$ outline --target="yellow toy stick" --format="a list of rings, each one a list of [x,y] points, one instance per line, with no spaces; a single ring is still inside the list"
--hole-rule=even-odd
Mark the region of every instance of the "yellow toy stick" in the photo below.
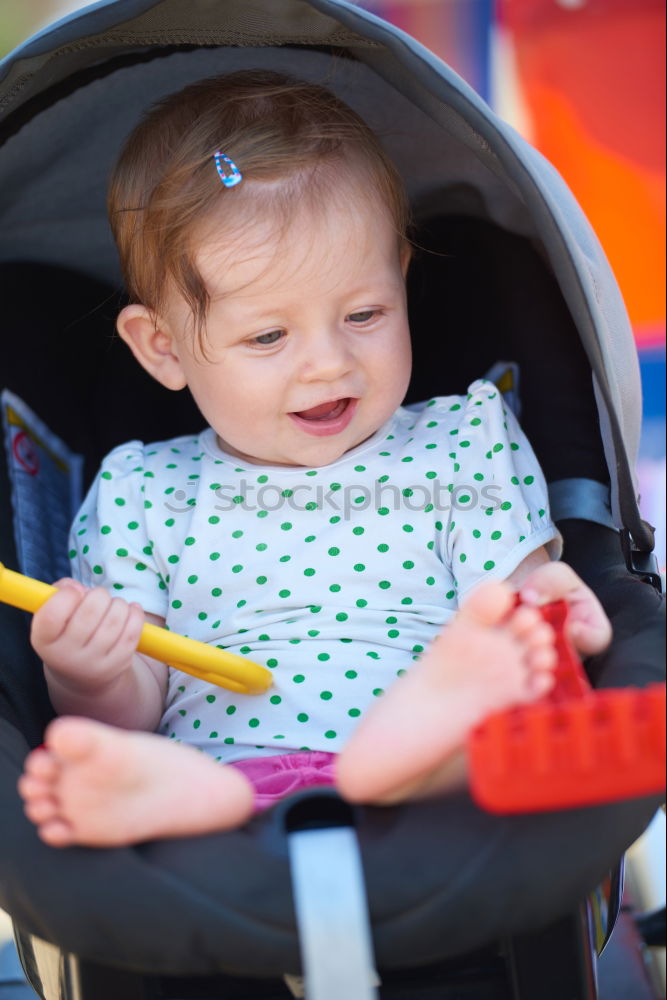
[[[272,675],[268,669],[245,658],[180,635],[163,628],[148,623],[143,626],[137,650],[212,684],[245,694],[259,694],[267,690],[272,684]],[[57,592],[57,588],[10,570],[0,563],[0,601],[33,613]]]

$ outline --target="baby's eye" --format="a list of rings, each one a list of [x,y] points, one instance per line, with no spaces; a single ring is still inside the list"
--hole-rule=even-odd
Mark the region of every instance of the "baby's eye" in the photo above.
[[[276,343],[285,335],[285,331],[280,329],[276,329],[253,338],[252,343],[264,346],[270,346]]]
[[[379,311],[374,309],[369,309],[356,312],[350,314],[346,317],[347,321],[357,324],[364,324],[376,317]]]

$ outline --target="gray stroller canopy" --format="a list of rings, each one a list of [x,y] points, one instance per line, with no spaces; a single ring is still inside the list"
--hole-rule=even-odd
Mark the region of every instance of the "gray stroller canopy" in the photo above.
[[[639,516],[634,476],[641,417],[640,379],[633,336],[621,295],[597,238],[562,179],[547,161],[487,107],[462,79],[415,40],[371,14],[341,0],[103,0],[38,34],[0,65],[0,261],[24,260],[73,266],[98,278],[118,283],[117,265],[105,215],[105,190],[110,166],[123,139],[149,104],[193,80],[250,66],[281,70],[327,85],[358,111],[379,134],[407,182],[417,218],[421,207],[444,215],[463,212],[484,217],[532,240],[557,280],[591,364],[606,457],[611,476],[611,504],[615,526],[627,529],[638,549],[652,549],[652,529]]]

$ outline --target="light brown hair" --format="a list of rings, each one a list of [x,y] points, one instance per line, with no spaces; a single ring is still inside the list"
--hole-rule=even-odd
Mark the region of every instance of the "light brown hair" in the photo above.
[[[260,209],[274,211],[286,224],[298,203],[318,204],[342,172],[355,171],[395,225],[399,246],[406,245],[410,211],[401,178],[373,132],[355,112],[325,88],[269,71],[243,71],[197,82],[154,106],[130,135],[113,172],[108,199],[108,211],[130,300],[144,305],[158,316],[171,282],[191,308],[195,328],[202,338],[210,297],[196,266],[197,233],[220,205],[231,226],[243,224]],[[225,188],[218,175],[213,156],[218,150],[233,159],[244,178],[236,187]],[[256,181],[280,181],[279,185],[252,184]]]

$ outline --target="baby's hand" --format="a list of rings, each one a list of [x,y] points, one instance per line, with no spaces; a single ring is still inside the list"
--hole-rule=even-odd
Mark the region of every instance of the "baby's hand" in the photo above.
[[[611,640],[612,634],[611,625],[595,594],[587,587],[570,566],[561,562],[549,562],[541,565],[532,571],[522,583],[519,592],[524,603],[538,606],[565,598],[569,606],[568,629],[569,636],[578,651],[585,656],[597,654],[606,648]]]
[[[144,621],[143,609],[137,604],[129,604],[120,598],[113,598],[102,588],[88,589],[77,581],[67,578],[55,582],[59,592],[49,599],[35,614],[32,621],[31,636],[32,645],[45,664],[45,669],[57,678],[59,682],[78,691],[91,693],[108,685],[130,667]]]

